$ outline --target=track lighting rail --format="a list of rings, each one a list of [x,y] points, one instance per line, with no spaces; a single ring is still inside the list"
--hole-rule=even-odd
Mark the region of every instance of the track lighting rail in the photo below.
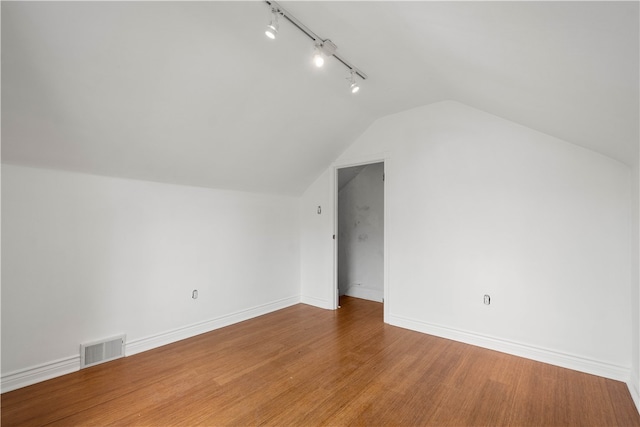
[[[273,11],[284,18],[313,40],[316,45],[324,43],[326,40],[320,37],[301,22],[294,16],[275,1],[265,0],[265,2],[270,6]],[[364,80],[367,80],[367,75],[352,64],[348,60],[334,51],[331,55],[339,61],[346,67]]]

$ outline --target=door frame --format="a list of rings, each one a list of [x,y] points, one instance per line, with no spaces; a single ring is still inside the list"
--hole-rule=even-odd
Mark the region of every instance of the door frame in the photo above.
[[[388,324],[390,302],[389,295],[389,270],[388,266],[389,258],[388,231],[389,219],[388,197],[389,193],[387,184],[388,183],[391,160],[387,152],[380,154],[335,162],[332,166],[332,173],[330,174],[333,209],[333,277],[331,295],[333,296],[332,301],[334,310],[339,308],[338,268],[338,173],[340,169],[377,163],[383,163],[384,171],[384,182],[383,189],[384,192],[383,245],[383,321]]]

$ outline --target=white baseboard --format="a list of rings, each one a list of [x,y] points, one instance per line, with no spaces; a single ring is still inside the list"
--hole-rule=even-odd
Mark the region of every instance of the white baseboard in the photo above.
[[[383,302],[384,295],[382,290],[375,290],[360,286],[351,286],[346,290],[345,295],[358,298],[379,302]]]
[[[125,344],[125,355],[129,356],[158,347],[240,322],[291,306],[300,302],[300,298],[296,296],[261,305],[248,309],[215,318],[210,320],[139,339],[133,340]],[[2,375],[0,382],[0,389],[2,393],[20,388],[60,376],[78,371],[80,367],[80,355],[78,355],[50,362]]]
[[[631,373],[629,368],[561,352],[533,346],[469,332],[413,320],[394,315],[389,315],[389,324],[416,331],[493,350],[538,361],[545,363],[628,383]]]
[[[302,295],[299,302],[309,305],[325,309],[332,310],[334,309],[333,305],[330,300],[321,299],[309,296],[306,296]]]
[[[80,368],[80,355],[65,358],[9,373],[2,376],[0,390],[3,393],[24,387],[40,382],[57,377],[78,371]]]
[[[237,323],[275,311],[294,305],[300,302],[300,297],[290,297],[266,304],[243,310],[195,324],[190,325],[147,337],[133,340],[126,344],[125,355],[129,356],[165,345],[169,344],[217,329]]]

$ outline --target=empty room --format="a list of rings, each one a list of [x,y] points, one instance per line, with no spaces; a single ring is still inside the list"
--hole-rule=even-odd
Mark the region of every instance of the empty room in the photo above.
[[[290,1],[105,2],[1,1],[1,421],[3,426],[139,425],[143,426],[384,425],[640,426],[640,2]]]

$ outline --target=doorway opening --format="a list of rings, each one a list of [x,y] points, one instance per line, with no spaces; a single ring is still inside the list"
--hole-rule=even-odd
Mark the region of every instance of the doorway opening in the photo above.
[[[345,296],[359,298],[383,303],[385,294],[384,251],[384,216],[385,212],[384,193],[384,161],[337,169],[337,198],[336,218],[337,236],[336,277],[338,305],[341,298]]]

